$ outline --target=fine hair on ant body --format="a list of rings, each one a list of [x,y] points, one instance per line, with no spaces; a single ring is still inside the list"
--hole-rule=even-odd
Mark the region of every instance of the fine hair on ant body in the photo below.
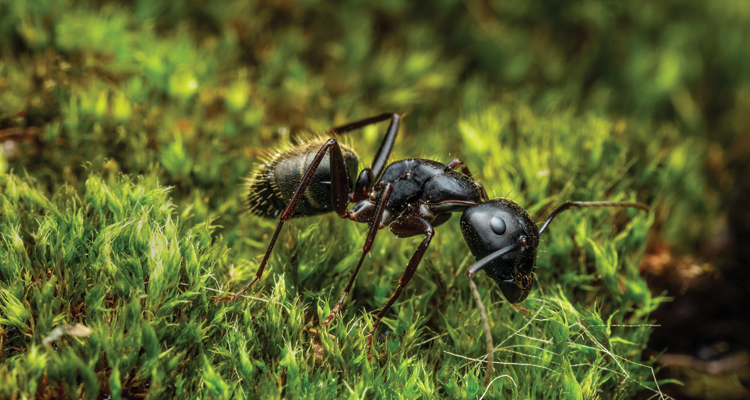
[[[558,214],[573,207],[628,207],[649,211],[648,207],[642,203],[597,201],[576,202],[568,201],[554,209],[539,229],[523,207],[507,198],[489,199],[483,186],[473,179],[468,167],[458,158],[444,164],[427,159],[411,158],[386,164],[399,129],[401,116],[394,113],[386,113],[331,129],[327,133],[329,137],[302,143],[276,155],[258,168],[248,184],[248,203],[251,213],[264,217],[281,219],[255,276],[243,289],[231,296],[217,298],[215,302],[236,300],[261,278],[283,225],[292,218],[316,215],[334,211],[339,217],[370,225],[361,257],[342,295],[322,325],[329,325],[341,309],[378,231],[386,226],[399,238],[421,235],[425,236],[408,263],[396,290],[377,315],[366,338],[369,360],[374,334],[380,322],[413,276],[434,235],[434,228],[446,222],[454,212],[461,212],[460,227],[465,240],[477,262],[468,269],[467,276],[481,315],[487,343],[487,365],[484,386],[488,385],[491,379],[494,347],[487,316],[473,277],[481,269],[497,283],[507,301],[514,304],[526,299],[533,285],[537,248],[540,236]],[[390,119],[390,124],[372,163],[357,174],[359,158],[354,151],[336,140],[337,135]],[[350,210],[349,203],[355,204]]]

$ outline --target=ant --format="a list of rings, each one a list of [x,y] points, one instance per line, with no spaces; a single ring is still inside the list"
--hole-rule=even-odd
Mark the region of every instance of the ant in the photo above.
[[[566,202],[554,209],[539,230],[523,207],[507,198],[489,199],[483,186],[474,179],[463,161],[456,158],[445,164],[426,159],[410,158],[386,165],[399,129],[401,116],[394,113],[386,113],[328,130],[325,136],[305,142],[276,154],[258,168],[248,182],[248,205],[252,214],[281,219],[255,276],[242,290],[229,297],[218,297],[215,302],[236,300],[261,278],[283,225],[292,218],[316,215],[334,211],[339,217],[370,225],[360,259],[342,295],[322,325],[327,327],[339,312],[371,247],[379,230],[387,226],[398,239],[419,235],[425,236],[410,260],[395,292],[378,313],[366,338],[369,359],[374,334],[381,320],[400,295],[414,274],[434,235],[434,228],[448,221],[453,212],[462,212],[460,227],[465,240],[477,262],[469,268],[467,276],[483,322],[487,345],[487,365],[484,386],[488,385],[491,377],[494,347],[487,316],[477,288],[472,278],[482,269],[497,283],[507,301],[513,304],[526,300],[533,284],[537,248],[540,236],[558,214],[573,207],[601,207],[608,206],[629,207],[649,211],[645,204],[628,202]],[[354,151],[336,140],[336,136],[389,119],[390,125],[370,167],[364,169],[355,177],[358,166],[358,157]],[[348,203],[355,203],[351,210]]]

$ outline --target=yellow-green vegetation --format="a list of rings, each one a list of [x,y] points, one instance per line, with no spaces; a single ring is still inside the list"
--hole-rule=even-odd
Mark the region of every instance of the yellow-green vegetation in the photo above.
[[[730,132],[750,105],[749,55],[744,42],[750,28],[750,5],[744,1],[668,2],[442,1],[419,5],[404,1],[166,2],[147,0],[131,2],[36,0],[0,2],[0,189],[0,397],[294,398],[626,398],[638,391],[660,396],[651,361],[640,359],[654,322],[648,316],[666,297],[652,295],[638,270],[649,236],[685,250],[706,237],[726,198],[718,194],[729,183],[707,179],[706,163],[733,139]],[[539,220],[564,200],[640,201],[651,205],[652,213],[607,208],[570,211],[560,215],[543,238],[537,263],[537,283],[522,311],[505,303],[495,285],[480,273],[477,282],[490,316],[496,348],[493,384],[482,389],[485,349],[482,325],[464,273],[473,261],[454,218],[439,229],[416,275],[380,328],[370,361],[363,340],[376,310],[386,302],[421,238],[397,240],[386,232],[380,233],[342,313],[328,330],[317,326],[339,297],[364,243],[366,227],[331,217],[296,219],[283,231],[263,280],[240,302],[214,304],[213,299],[241,288],[254,274],[277,222],[244,214],[241,184],[266,150],[279,147],[300,135],[388,111],[406,114],[392,160],[422,155],[445,162],[461,157],[491,195],[513,198]],[[354,132],[347,139],[365,167],[375,152],[385,125]],[[90,328],[90,336],[65,327],[77,324]]]

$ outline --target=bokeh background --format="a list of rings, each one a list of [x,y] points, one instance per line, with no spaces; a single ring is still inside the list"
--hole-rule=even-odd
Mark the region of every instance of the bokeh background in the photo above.
[[[68,192],[90,193],[127,176],[170,187],[171,212],[183,231],[211,220],[210,239],[228,249],[218,259],[210,286],[216,290],[237,288],[251,277],[274,223],[243,215],[241,183],[266,151],[313,132],[383,112],[406,114],[392,159],[423,155],[446,162],[455,156],[463,159],[493,195],[514,197],[537,218],[555,202],[606,197],[643,201],[652,206],[648,235],[631,244],[631,279],[646,281],[656,309],[639,317],[655,326],[639,336],[638,361],[654,365],[664,393],[680,398],[750,398],[750,301],[750,177],[750,3],[742,0],[682,0],[648,1],[538,0],[338,1],[296,0],[219,2],[0,0],[0,166],[7,198],[24,186],[51,200]],[[584,265],[598,253],[579,239],[581,229],[605,229],[611,237],[622,231],[635,213],[620,213],[618,219],[569,219],[570,229],[546,240],[560,242],[560,252]],[[7,383],[17,378],[28,343],[14,334],[7,304],[3,309],[3,371]],[[302,273],[295,293],[313,310],[319,294],[335,298],[348,274],[337,269],[317,281]],[[302,243],[311,234],[330,238],[363,230],[332,218],[299,220],[289,232]],[[385,270],[381,283],[354,295],[345,322],[363,309],[373,311],[388,297],[400,268]],[[552,288],[558,279],[564,290],[578,288],[562,266],[552,267],[559,254],[553,246],[539,261],[540,281]],[[466,259],[456,224],[447,223],[445,239],[431,248],[428,258]],[[354,134],[347,140],[367,164],[385,127],[380,125]],[[389,237],[376,246],[374,260],[407,260],[415,244],[395,247]],[[19,219],[26,253],[33,254],[42,214]],[[352,242],[324,243],[344,265],[359,247]],[[288,242],[266,283],[269,288],[287,260],[296,263],[295,244]],[[23,301],[25,290],[11,289],[21,275],[5,271],[3,288]],[[609,308],[610,300],[567,296],[577,305]],[[112,375],[90,362],[105,394]],[[443,267],[437,260],[420,273],[426,282]],[[148,393],[147,377],[121,393]],[[34,202],[27,199],[7,207],[25,210]],[[10,254],[10,233],[4,233],[3,254]],[[592,278],[580,285],[599,286],[597,273],[589,271]],[[240,378],[216,367],[227,383]],[[442,303],[432,301],[441,314],[453,312]],[[337,283],[331,294],[322,279],[327,277]],[[439,388],[444,397],[458,396],[448,388]],[[616,394],[631,397],[638,387]],[[439,374],[427,379],[440,387]],[[423,321],[428,331],[441,325]],[[316,345],[302,359],[317,355]],[[167,338],[161,337],[162,350],[169,348]],[[245,393],[232,390],[200,393]],[[441,298],[430,292],[422,298]]]

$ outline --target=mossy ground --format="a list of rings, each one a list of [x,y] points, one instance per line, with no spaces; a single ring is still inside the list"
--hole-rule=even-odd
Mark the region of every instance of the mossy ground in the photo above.
[[[648,315],[667,297],[653,295],[638,271],[648,238],[688,247],[704,238],[724,199],[702,165],[712,152],[705,128],[710,122],[732,120],[729,113],[700,114],[702,104],[690,96],[700,74],[680,51],[704,41],[685,29],[704,10],[692,10],[668,27],[684,35],[653,48],[623,47],[628,62],[622,65],[601,64],[614,51],[603,42],[610,32],[608,14],[656,23],[635,13],[649,2],[623,8],[576,1],[565,14],[499,7],[485,20],[481,4],[443,2],[426,11],[397,1],[369,7],[356,2],[255,4],[242,1],[218,4],[135,2],[134,4],[66,1],[0,2],[0,128],[3,130],[2,175],[0,175],[0,397],[165,397],[249,398],[626,398],[638,391],[660,396],[651,360],[641,360],[654,321]],[[244,214],[241,185],[265,150],[282,146],[307,131],[314,132],[388,110],[407,114],[392,159],[423,156],[445,162],[461,157],[492,196],[512,197],[538,221],[563,200],[619,200],[648,202],[653,212],[617,209],[574,210],[560,215],[541,242],[536,271],[538,280],[523,311],[505,304],[494,284],[480,275],[478,286],[490,314],[496,347],[493,385],[482,389],[485,353],[481,321],[464,275],[472,260],[454,218],[439,229],[416,275],[379,329],[371,361],[363,347],[373,314],[393,293],[396,283],[421,238],[399,239],[380,233],[341,315],[328,330],[317,325],[330,312],[359,256],[366,227],[330,217],[296,219],[283,231],[264,278],[249,295],[233,303],[213,303],[251,280],[277,222]],[[346,138],[367,166],[386,126],[371,126]],[[570,31],[582,17],[594,36],[572,61],[564,56]],[[89,336],[63,335],[46,343],[54,329],[80,323],[92,330]],[[745,26],[734,17],[706,5],[714,19],[730,18],[724,26],[730,36]],[[733,66],[745,60],[728,43],[722,63]],[[635,41],[649,35],[650,28],[624,30],[621,34]],[[524,25],[526,16],[535,15],[540,31]]]

